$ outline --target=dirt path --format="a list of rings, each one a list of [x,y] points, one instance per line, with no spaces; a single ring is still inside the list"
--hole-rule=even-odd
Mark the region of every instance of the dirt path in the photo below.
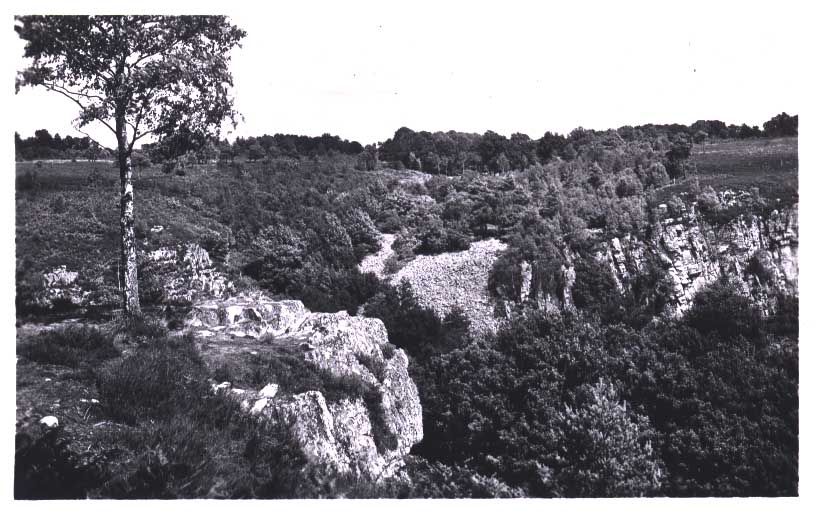
[[[396,239],[396,236],[392,234],[382,234],[380,243],[381,247],[377,253],[364,257],[359,267],[361,273],[373,273],[379,278],[385,278],[384,270],[386,261],[393,253],[392,246]]]

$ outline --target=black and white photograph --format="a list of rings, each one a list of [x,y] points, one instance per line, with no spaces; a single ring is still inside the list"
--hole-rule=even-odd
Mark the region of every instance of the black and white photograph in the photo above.
[[[322,499],[390,500],[561,499],[802,499],[806,494],[800,425],[813,400],[800,385],[800,265],[798,115],[804,115],[802,71],[809,65],[802,26],[808,13],[796,2],[305,2],[181,4],[13,5],[7,17],[7,107],[8,180],[7,255],[7,330],[15,345],[6,376],[15,380],[15,424],[7,490],[15,500]]]

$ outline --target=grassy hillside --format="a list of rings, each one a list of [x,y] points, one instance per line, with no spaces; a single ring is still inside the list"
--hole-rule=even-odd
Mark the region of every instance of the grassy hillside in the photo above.
[[[691,177],[665,189],[665,194],[688,192],[693,188],[691,184],[696,178],[701,186],[711,186],[716,190],[732,189],[743,190],[759,189],[760,195],[772,199],[781,199],[783,204],[790,205],[798,201],[798,137],[787,138],[732,140],[725,140],[693,145],[691,159],[696,171]]]

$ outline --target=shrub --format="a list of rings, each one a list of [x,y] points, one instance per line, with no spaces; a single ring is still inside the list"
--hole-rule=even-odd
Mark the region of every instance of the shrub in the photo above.
[[[382,454],[389,450],[395,450],[398,445],[398,438],[389,428],[384,417],[384,410],[381,403],[382,399],[381,394],[378,389],[372,386],[367,386],[362,397],[367,408],[371,425],[371,431],[374,442],[378,452]]]
[[[488,278],[488,289],[493,296],[498,296],[505,300],[510,300],[517,301],[521,299],[522,273],[522,260],[517,248],[512,248],[505,251],[498,256],[494,262]]]
[[[118,331],[135,338],[155,339],[165,337],[168,332],[166,325],[159,319],[143,314],[140,315],[124,318],[118,322]]]
[[[470,241],[468,237],[459,231],[449,228],[444,228],[439,224],[428,227],[421,235],[420,244],[415,249],[416,253],[427,254],[435,254],[467,250],[470,246]]]
[[[358,483],[348,496],[356,498],[371,498],[375,497],[396,499],[417,498],[501,498],[526,497],[526,492],[520,489],[511,487],[494,476],[483,475],[470,468],[459,465],[448,465],[435,461],[429,461],[417,456],[411,456],[408,460],[402,476],[396,476],[378,485]]]
[[[16,176],[15,186],[17,191],[34,191],[38,189],[40,185],[37,172],[36,170],[27,170],[21,175]]]
[[[711,186],[707,186],[697,197],[698,208],[706,214],[711,214],[719,210],[720,200],[716,192]]]
[[[177,414],[132,428],[121,427],[110,438],[120,455],[128,459],[126,464],[112,468],[105,483],[95,495],[107,498],[132,499],[309,497],[317,493],[313,473],[292,437],[284,427],[270,427],[240,410],[238,403],[226,397],[205,395],[198,403]]]
[[[152,163],[149,157],[144,153],[139,151],[135,151],[132,155],[132,163],[135,168],[139,169],[143,169],[151,166]]]
[[[667,203],[668,215],[672,217],[680,217],[686,213],[687,207],[683,200],[675,194]]]
[[[161,168],[162,172],[166,174],[170,174],[174,172],[177,168],[177,162],[173,160],[168,160],[163,163]]]
[[[206,376],[203,362],[197,352],[192,337],[155,339],[138,347],[134,352],[117,363],[105,366],[97,372],[97,386],[104,409],[113,418],[131,424],[145,418],[167,418],[195,404],[208,393],[209,387],[204,380]]]
[[[14,480],[14,498],[19,500],[66,499],[85,499],[88,495],[89,490],[99,485],[102,480],[93,465],[84,465],[76,455],[69,448],[69,442],[61,428],[47,430],[41,434],[36,432],[32,435],[25,431],[18,432],[15,437]]]
[[[750,259],[745,269],[745,274],[755,276],[763,284],[769,284],[772,280],[773,275],[770,269],[766,265],[759,255],[760,254],[755,254]]]
[[[392,255],[386,259],[384,263],[384,268],[383,272],[387,275],[392,275],[396,273],[402,269],[402,265],[399,261],[395,255]]]
[[[768,318],[767,325],[769,331],[777,335],[799,336],[799,299],[795,296],[779,294],[777,298],[777,303],[775,312]]]
[[[615,191],[617,196],[621,198],[638,195],[642,190],[641,186],[631,169],[627,169],[623,171],[618,179]]]
[[[613,275],[609,268],[592,257],[583,257],[575,262],[576,279],[572,287],[572,299],[577,308],[586,309],[596,312],[603,312],[614,308],[619,305],[620,297]]]
[[[380,360],[374,355],[370,355],[361,353],[357,353],[356,358],[359,363],[365,367],[368,371],[374,375],[378,382],[383,382],[385,378],[385,367],[386,365],[384,360]]]
[[[385,359],[389,361],[395,354],[396,348],[392,343],[387,342],[380,345],[382,353]]]
[[[62,214],[68,211],[68,208],[66,200],[62,195],[57,195],[50,203],[50,208],[54,213],[58,214]]]
[[[397,288],[390,286],[385,291],[374,296],[367,304],[364,312],[366,316],[378,318],[384,322],[390,342],[402,348],[415,357],[423,356],[433,352],[442,334],[442,321],[432,310],[420,306],[413,293],[410,285],[406,280]]]
[[[108,359],[117,358],[120,354],[113,344],[113,337],[93,326],[66,326],[56,330],[45,331],[24,340],[18,346],[17,353],[36,362],[69,366],[94,366]]]
[[[730,339],[740,335],[753,340],[757,340],[761,338],[760,316],[749,298],[739,293],[738,289],[730,284],[716,284],[698,292],[693,299],[692,305],[685,317],[686,323],[704,335],[715,333],[723,339]]]
[[[663,464],[656,459],[650,442],[653,432],[648,417],[630,411],[610,382],[601,380],[595,385],[585,385],[579,389],[581,404],[578,408],[566,406],[557,419],[555,434],[559,447],[554,453],[559,459],[558,464],[566,462],[568,467],[558,469],[554,481],[561,495],[572,497],[632,497],[652,495],[659,492],[663,479]]]

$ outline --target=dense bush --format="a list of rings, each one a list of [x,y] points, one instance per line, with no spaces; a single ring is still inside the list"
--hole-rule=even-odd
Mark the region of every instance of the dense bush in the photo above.
[[[85,499],[91,489],[102,483],[101,472],[93,465],[84,465],[78,456],[69,449],[70,440],[60,428],[43,432],[35,431],[30,433],[25,431],[18,432],[15,436],[14,481],[14,496],[15,500],[64,499]]]
[[[695,296],[686,317],[687,324],[705,335],[715,333],[723,339],[729,339],[739,336],[756,341],[760,341],[762,327],[759,313],[748,298],[738,294],[737,287],[726,284],[717,284],[698,292]]]
[[[718,285],[704,292],[682,322],[643,323],[637,330],[616,322],[602,323],[588,316],[551,316],[525,311],[500,331],[497,337],[437,355],[420,357],[412,363],[412,373],[418,385],[424,413],[424,441],[415,448],[426,460],[461,466],[537,496],[612,496],[665,494],[678,496],[743,495],[795,495],[797,487],[797,356],[796,347],[766,344],[759,332],[765,327],[749,312],[750,302],[727,286]],[[791,301],[781,301],[783,315],[770,318],[771,329],[792,328]]]
[[[408,282],[404,281],[397,288],[392,286],[372,298],[364,308],[364,315],[381,319],[384,323],[388,333],[388,338],[391,343],[406,350],[411,356],[424,357],[445,352],[464,343],[468,332],[468,321],[461,311],[455,311],[448,315],[443,322],[433,310],[422,307],[416,299]]]
[[[575,262],[576,279],[572,286],[572,298],[576,307],[600,314],[608,318],[617,317],[612,315],[613,312],[617,313],[619,308],[623,306],[623,300],[611,270],[603,263],[593,258],[583,257]]]
[[[469,249],[470,241],[468,237],[453,229],[446,229],[442,226],[433,223],[432,225],[422,230],[419,246],[414,250],[420,254],[440,254],[440,253],[461,251]]]
[[[67,325],[58,329],[45,331],[20,341],[17,348],[17,353],[31,360],[43,363],[77,367],[82,366],[93,367],[109,359],[119,357],[120,353],[113,345],[113,336],[93,326]]]

